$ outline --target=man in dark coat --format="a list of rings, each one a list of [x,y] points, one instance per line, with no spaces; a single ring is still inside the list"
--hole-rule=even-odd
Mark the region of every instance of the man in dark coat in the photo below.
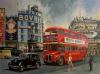
[[[90,71],[94,70],[93,69],[93,56],[91,52],[89,60]]]

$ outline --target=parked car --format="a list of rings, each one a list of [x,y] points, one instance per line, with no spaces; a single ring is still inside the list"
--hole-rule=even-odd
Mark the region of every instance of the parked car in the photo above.
[[[8,65],[8,66],[10,70],[14,69],[20,71],[24,71],[24,69],[31,68],[40,68],[41,64],[39,56],[37,53],[23,53],[21,54],[17,57],[16,57],[9,62]]]

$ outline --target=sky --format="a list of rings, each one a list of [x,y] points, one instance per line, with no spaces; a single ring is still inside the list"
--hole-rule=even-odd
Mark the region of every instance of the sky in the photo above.
[[[88,17],[93,17],[91,18],[100,20],[100,0],[0,0],[0,7],[6,8],[6,15],[16,15],[17,13],[17,11],[25,9],[27,9],[27,7],[28,5],[33,6],[34,4],[38,5],[40,10],[43,12],[43,16],[44,20],[45,28],[52,26],[58,26],[68,28],[68,27],[70,23],[74,18],[75,17],[81,17],[79,16]]]

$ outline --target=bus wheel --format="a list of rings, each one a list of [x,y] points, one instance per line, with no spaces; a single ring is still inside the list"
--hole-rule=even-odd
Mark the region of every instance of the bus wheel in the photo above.
[[[57,62],[58,65],[60,66],[64,65],[64,58],[62,56]]]

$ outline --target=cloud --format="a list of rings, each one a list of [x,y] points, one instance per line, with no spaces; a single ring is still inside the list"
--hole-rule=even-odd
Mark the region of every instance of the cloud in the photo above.
[[[46,13],[45,16],[46,16],[45,19],[46,19],[45,22],[47,23],[48,27],[51,26],[61,26],[67,28],[68,28],[68,26],[71,20],[71,17],[70,16],[72,12],[74,4],[77,0],[76,1],[74,0],[41,0],[41,4],[44,5],[42,6],[46,8],[44,12]]]
[[[100,1],[98,0],[95,5],[93,9],[92,8],[91,16],[98,20],[100,20]]]
[[[74,18],[75,17],[79,17],[83,16],[86,17],[87,15],[86,9],[85,8],[83,4],[83,0],[77,0],[76,4],[75,4],[72,14],[72,16],[70,17]]]
[[[17,5],[16,0],[0,0],[0,6],[1,8],[5,8],[6,12],[6,15],[15,15],[17,12]]]
[[[43,12],[43,19],[45,20],[43,20],[45,24],[45,28],[52,26],[58,26],[68,28],[69,25],[71,21],[72,21],[74,17],[78,16],[91,17],[96,17],[94,18],[100,19],[100,0],[94,0],[96,1],[90,0],[0,0],[0,7],[5,7],[6,9],[7,16],[8,15],[12,15],[16,14],[18,10],[26,9],[29,7],[27,7],[28,5],[32,6],[34,5],[38,5],[40,10]],[[84,2],[87,4],[86,6],[84,3]],[[90,2],[95,2],[94,4]],[[90,9],[89,11],[86,9]]]

